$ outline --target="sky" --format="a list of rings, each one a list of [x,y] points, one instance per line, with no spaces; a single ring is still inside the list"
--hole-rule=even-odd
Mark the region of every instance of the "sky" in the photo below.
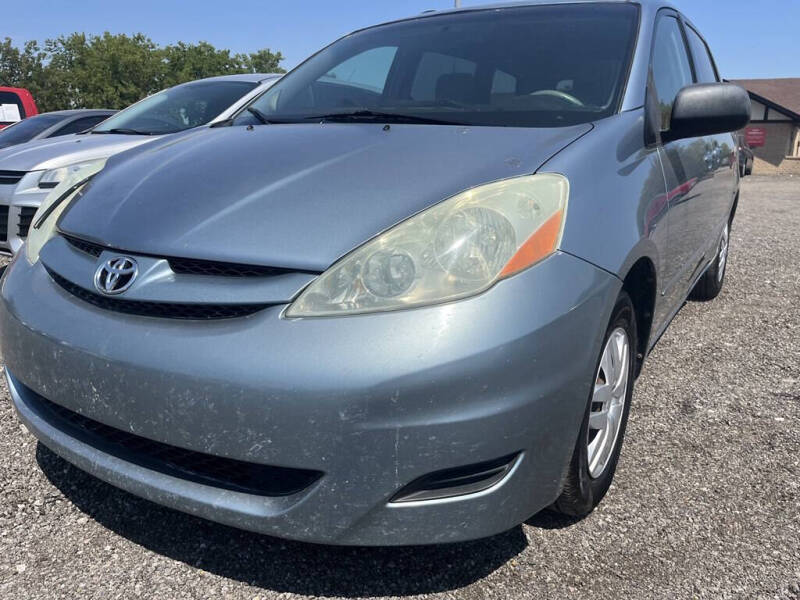
[[[107,30],[113,33],[144,33],[157,43],[164,45],[180,41],[188,42],[207,41],[219,48],[227,48],[235,52],[251,52],[265,47],[281,51],[285,57],[284,68],[292,68],[312,53],[350,31],[384,21],[416,14],[426,10],[452,7],[453,0],[270,0],[227,4],[209,0],[134,0],[128,3],[117,0],[24,0],[7,4],[0,12],[0,38],[9,37],[19,45],[30,39],[42,40],[76,31],[97,34]],[[800,21],[800,0],[672,0],[699,27],[711,46],[723,76],[730,79],[743,78],[800,77],[800,59],[797,50],[797,25]],[[462,6],[483,5],[487,0],[462,0]]]

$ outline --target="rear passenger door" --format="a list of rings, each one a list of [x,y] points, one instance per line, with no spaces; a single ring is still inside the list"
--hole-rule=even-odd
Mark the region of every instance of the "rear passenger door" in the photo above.
[[[711,138],[702,137],[674,141],[660,146],[659,151],[664,170],[669,208],[667,219],[668,233],[668,251],[662,262],[661,290],[667,306],[674,307],[684,300],[691,282],[701,266],[703,227],[694,216],[698,206],[714,192],[710,179],[713,175],[714,156]],[[651,68],[651,93],[655,98],[659,113],[661,131],[669,130],[673,104],[679,90],[695,82],[694,72],[681,22],[675,11],[663,10],[658,15],[655,31]]]

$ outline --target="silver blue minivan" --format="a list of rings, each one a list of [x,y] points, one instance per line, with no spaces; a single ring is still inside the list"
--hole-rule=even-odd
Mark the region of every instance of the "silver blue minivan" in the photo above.
[[[430,13],[354,32],[318,52],[226,122],[143,145],[73,173],[54,190],[35,217],[26,247],[6,271],[0,291],[0,340],[14,406],[31,432],[60,456],[107,482],[167,506],[240,528],[310,542],[357,545],[429,544],[467,540],[502,533],[546,508],[579,518],[590,513],[608,491],[619,459],[636,378],[648,354],[686,299],[710,300],[722,291],[739,186],[735,136],[749,119],[749,96],[740,88],[722,82],[708,46],[692,22],[660,0],[635,1],[529,2]]]

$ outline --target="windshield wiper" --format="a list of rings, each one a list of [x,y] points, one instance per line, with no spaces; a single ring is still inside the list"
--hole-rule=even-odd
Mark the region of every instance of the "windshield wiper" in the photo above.
[[[95,130],[91,132],[94,134],[113,134],[136,135],[155,135],[158,133],[152,132],[142,131],[130,128],[113,128],[106,130]]]
[[[256,117],[262,124],[267,125],[274,124],[269,119],[263,112],[256,108],[251,106],[246,109],[249,113]]]
[[[466,125],[466,123],[416,115],[388,112],[383,112],[364,109],[348,112],[342,112],[308,117],[304,117],[305,120],[334,121],[372,121],[415,124],[450,125]]]

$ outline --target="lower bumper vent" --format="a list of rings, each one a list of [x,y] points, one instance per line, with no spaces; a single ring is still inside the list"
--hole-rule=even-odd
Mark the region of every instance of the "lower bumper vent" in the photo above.
[[[440,471],[421,477],[405,487],[392,498],[391,503],[400,503],[440,499],[473,494],[488,489],[503,480],[518,462],[520,453],[489,461]]]
[[[8,231],[9,209],[9,205],[0,205],[0,242],[6,242],[8,239]]]
[[[70,436],[103,452],[137,465],[175,477],[223,489],[256,495],[275,497],[292,495],[309,487],[323,475],[319,471],[285,468],[252,463],[196,452],[154,441],[99,423],[54,403],[19,384],[25,391],[25,403],[51,425]]]
[[[37,211],[37,207],[21,207],[20,211],[18,227],[18,236],[23,239],[27,238],[34,217]]]

